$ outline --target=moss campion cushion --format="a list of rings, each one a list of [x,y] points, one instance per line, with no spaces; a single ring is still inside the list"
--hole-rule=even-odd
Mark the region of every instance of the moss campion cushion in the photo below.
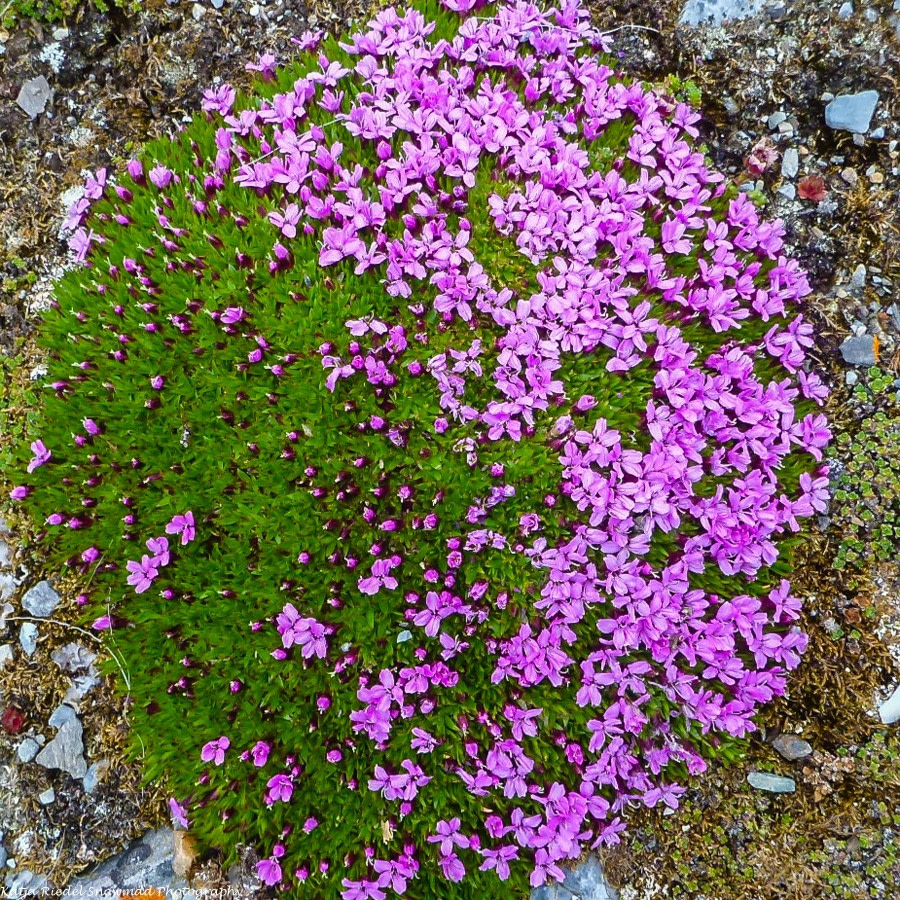
[[[629,805],[677,805],[685,780],[752,730],[755,709],[781,692],[806,643],[787,580],[789,538],[824,501],[825,387],[805,362],[812,330],[798,311],[808,280],[783,253],[783,231],[710,169],[695,142],[698,116],[686,104],[620,77],[605,63],[608,42],[578,5],[450,3],[382,12],[347,42],[302,35],[294,63],[260,56],[258,91],[242,97],[224,83],[204,93],[203,115],[168,141],[153,143],[115,180],[101,170],[69,216],[79,268],[61,280],[39,336],[50,366],[15,496],[39,522],[48,554],[84,575],[83,612],[130,674],[131,716],[150,777],[168,776],[175,821],[232,856],[239,841],[257,847],[261,879],[296,898],[511,897],[556,878],[588,848],[617,841]]]

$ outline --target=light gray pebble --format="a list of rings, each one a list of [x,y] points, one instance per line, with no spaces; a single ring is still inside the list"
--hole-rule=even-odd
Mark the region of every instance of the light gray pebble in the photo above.
[[[794,780],[790,778],[769,773],[757,772],[751,772],[747,778],[750,785],[756,789],[771,793],[793,793],[796,789],[796,784]]]
[[[25,593],[22,603],[24,607],[31,615],[43,618],[51,615],[60,603],[60,596],[52,587],[48,581],[44,580],[36,584]]]
[[[791,201],[795,199],[796,195],[796,186],[790,183],[787,183],[780,186],[777,191],[780,195]]]
[[[879,93],[873,89],[858,93],[838,96],[826,106],[825,113],[826,124],[833,129],[863,134],[868,130],[871,119],[879,99]]]
[[[858,381],[858,375],[854,370],[850,370],[846,372],[845,379],[845,383],[849,386],[854,386]]]
[[[31,762],[38,753],[40,749],[40,745],[34,738],[26,737],[19,745],[17,749],[17,753],[18,759],[23,763]]]
[[[897,723],[900,719],[900,686],[898,686],[887,700],[879,706],[879,713],[882,723],[889,725]]]
[[[877,140],[883,140],[886,134],[885,129],[882,125],[870,132],[870,138]]]
[[[31,657],[37,648],[38,629],[36,624],[31,622],[26,622],[21,626],[19,634],[19,642],[22,649],[28,657]]]
[[[793,179],[798,174],[799,168],[799,154],[796,148],[791,147],[785,150],[782,160],[781,172],[784,177]]]
[[[59,729],[56,736],[46,745],[36,757],[35,762],[49,769],[59,769],[65,771],[74,778],[81,778],[87,773],[87,765],[84,758],[83,729],[82,725],[71,708],[61,705],[51,717],[50,724]],[[61,711],[69,709],[70,715]]]
[[[43,113],[52,95],[52,90],[46,78],[42,75],[23,83],[15,103],[32,119]]]
[[[55,791],[53,787],[50,787],[38,795],[38,801],[44,806],[51,804],[55,801]]]
[[[845,20],[852,16],[854,9],[853,3],[848,0],[842,4],[838,11],[838,17]]]
[[[82,780],[82,784],[84,789],[87,794],[92,794],[99,783],[101,777],[109,768],[110,762],[106,759],[92,763]]]
[[[3,669],[8,662],[12,661],[13,657],[13,648],[11,644],[0,645],[0,669]]]
[[[767,122],[768,127],[771,131],[777,129],[781,124],[787,120],[787,114],[782,111],[777,111],[769,116]]]
[[[809,756],[813,751],[812,746],[806,741],[795,735],[787,734],[783,734],[772,742],[772,746],[781,756],[790,761],[794,761]]]
[[[840,346],[841,355],[845,362],[851,365],[864,366],[872,366],[876,364],[876,358],[874,340],[873,335],[849,336]]]

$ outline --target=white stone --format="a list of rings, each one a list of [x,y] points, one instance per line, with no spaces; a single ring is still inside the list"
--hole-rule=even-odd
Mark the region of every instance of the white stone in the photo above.
[[[781,174],[786,178],[793,179],[798,174],[799,168],[799,157],[798,150],[793,147],[786,149],[783,155],[781,169]]]
[[[879,713],[882,723],[889,725],[894,724],[900,720],[900,684],[886,701],[879,706]]]
[[[53,92],[46,78],[42,75],[28,81],[22,85],[16,101],[18,105],[32,120],[44,112]]]

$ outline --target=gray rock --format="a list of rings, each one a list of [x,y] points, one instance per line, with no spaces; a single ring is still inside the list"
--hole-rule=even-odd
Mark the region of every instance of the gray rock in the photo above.
[[[683,8],[679,21],[681,25],[720,25],[727,21],[744,19],[756,15],[762,11],[763,4],[762,0],[687,0]]]
[[[769,773],[755,772],[751,772],[747,778],[750,785],[758,790],[774,793],[794,793],[796,786],[794,779]]]
[[[606,882],[601,864],[596,857],[591,856],[567,875],[563,887],[581,900],[616,900],[616,895]]]
[[[18,900],[22,898],[39,896],[48,883],[46,877],[37,875],[28,869],[21,869],[5,877],[5,885],[9,900]]]
[[[0,870],[7,865],[8,854],[4,846],[0,842]]]
[[[22,649],[28,657],[31,657],[37,648],[38,629],[36,624],[31,622],[26,622],[21,626],[19,634],[19,642]]]
[[[48,720],[49,724],[53,727],[59,729],[65,724],[75,719],[76,715],[75,710],[69,705],[62,703],[52,713]]]
[[[840,346],[841,355],[845,362],[851,365],[866,366],[873,366],[876,362],[875,347],[873,335],[853,336],[846,338]]]
[[[900,719],[900,686],[898,686],[887,700],[879,706],[879,715],[882,723],[889,725],[897,723]]]
[[[855,94],[838,96],[827,105],[825,111],[826,124],[833,129],[863,134],[868,130],[871,119],[879,99],[878,91],[869,90]]]
[[[84,758],[83,731],[82,724],[71,710],[71,717],[64,720],[59,728],[57,734],[40,752],[35,759],[36,763],[48,769],[58,769],[66,772],[74,778],[81,778],[87,773],[87,765]],[[51,724],[56,724],[51,716]]]
[[[845,20],[852,16],[854,9],[853,3],[848,0],[842,4],[838,11],[838,18]]]
[[[796,186],[790,183],[784,183],[777,189],[777,193],[789,200],[793,201],[796,196]]]
[[[812,746],[806,741],[795,735],[785,734],[780,736],[772,742],[772,746],[781,756],[790,761],[794,761],[809,756],[813,751]]]
[[[18,758],[22,763],[26,763],[32,761],[38,753],[40,749],[40,744],[34,739],[30,737],[26,737],[19,745],[17,749],[17,754]]]
[[[51,615],[60,603],[60,596],[51,586],[49,582],[45,580],[35,585],[26,592],[22,602],[24,607],[31,615],[43,618]]]
[[[224,0],[211,0],[212,6],[217,10],[221,9],[224,5]]]
[[[799,154],[796,148],[791,147],[784,151],[782,160],[781,173],[784,177],[793,179],[798,174],[799,168]]]
[[[7,663],[12,661],[13,657],[13,648],[11,644],[0,645],[0,669],[3,669]]]
[[[87,794],[92,794],[98,785],[101,778],[108,770],[110,765],[109,761],[105,759],[92,763],[82,780],[82,784],[84,789]]]
[[[14,574],[10,572],[4,572],[0,574],[0,601],[8,600],[15,592],[19,584]]]
[[[197,900],[196,894],[189,889],[185,881],[175,876],[172,865],[174,854],[174,837],[171,829],[165,828],[149,833],[131,844],[118,855],[101,863],[87,874],[70,882],[69,889],[71,896],[100,897],[105,896],[118,897],[122,892],[142,888],[151,885],[168,897],[178,897],[182,900]]]
[[[883,140],[886,134],[884,126],[881,126],[877,128],[872,130],[869,136],[875,140]]]
[[[98,674],[92,665],[87,674],[76,676],[67,690],[63,698],[63,703],[74,708],[80,709],[80,702],[99,682]]]
[[[861,292],[865,287],[867,275],[867,267],[863,264],[857,265],[852,274],[849,284],[849,289],[855,293]]]
[[[768,117],[767,125],[770,130],[776,130],[781,124],[785,122],[787,118],[787,114],[782,111],[777,111]]]
[[[88,669],[97,658],[97,654],[77,642],[72,642],[53,652],[51,658],[64,672],[73,673]]]
[[[21,88],[16,101],[18,106],[32,119],[43,113],[52,95],[52,90],[45,76],[39,76],[24,83]]]
[[[54,788],[51,786],[40,794],[38,796],[38,801],[43,805],[49,805],[53,803],[56,797]]]

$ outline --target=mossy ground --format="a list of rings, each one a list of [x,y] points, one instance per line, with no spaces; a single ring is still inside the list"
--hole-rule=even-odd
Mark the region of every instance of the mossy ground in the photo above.
[[[897,679],[896,664],[881,639],[885,622],[896,616],[897,559],[863,559],[864,566],[838,574],[831,565],[845,536],[834,525],[806,545],[795,584],[808,598],[805,626],[813,637],[804,664],[791,681],[789,696],[765,713],[743,764],[716,768],[695,785],[677,816],[646,814],[635,820],[628,841],[605,859],[612,880],[636,886],[640,895],[730,900],[892,897],[900,890],[900,826],[898,809],[900,758],[897,733],[880,727],[871,710],[879,688]],[[78,70],[60,77],[59,91],[74,102],[64,111],[86,111],[96,139],[73,148],[64,115],[31,125],[19,114],[1,117],[0,177],[8,211],[0,213],[3,345],[9,353],[3,370],[1,435],[10,436],[9,423],[27,404],[27,372],[38,362],[27,339],[23,312],[37,273],[58,260],[59,192],[79,181],[81,168],[103,166],[167,127],[168,117],[196,110],[200,92],[214,73],[237,78],[249,50],[281,45],[301,24],[272,29],[235,8],[194,24],[188,12],[153,2],[133,19],[99,17],[90,8],[66,20],[79,43]],[[597,3],[598,15],[614,15],[613,27],[643,23],[660,31],[623,30],[624,66],[653,78],[673,69],[701,84],[713,158],[736,171],[775,98],[791,97],[799,110],[814,109],[821,91],[877,86],[888,104],[897,73],[877,62],[877,40],[886,41],[890,3],[878,28],[865,25],[865,40],[854,44],[860,21],[838,22],[833,8],[807,2],[792,5],[791,19],[754,36],[752,24],[729,40],[692,36],[674,28],[674,5],[641,4],[639,13],[614,2]],[[897,377],[900,367],[887,307],[868,285],[860,298],[840,298],[833,289],[841,271],[862,262],[900,283],[895,233],[900,223],[900,203],[890,178],[878,188],[863,177],[851,187],[837,177],[842,165],[890,168],[886,143],[857,149],[846,138],[822,133],[821,123],[804,111],[813,155],[821,160],[836,207],[828,217],[807,206],[790,224],[796,250],[812,273],[817,292],[811,311],[819,324],[820,358],[839,386],[845,373],[836,349],[850,322],[873,302],[884,306],[876,316],[885,330],[879,367]],[[33,665],[7,666],[0,689],[46,719],[61,688],[45,672],[49,651],[72,638],[63,628],[49,628]],[[21,17],[12,32],[20,51],[0,61],[0,80],[12,85],[38,72],[25,64],[36,58],[43,39],[29,19]],[[124,744],[111,693],[105,689],[96,702],[96,720],[86,720],[86,737],[112,758]],[[105,836],[110,850],[144,824],[160,821],[157,800],[137,790],[137,767],[119,785],[137,812],[126,833],[110,828]],[[802,43],[802,52],[769,84],[755,71],[753,52],[786,36]],[[56,863],[43,843],[22,863],[65,880],[84,864],[70,835]],[[830,408],[839,431],[854,436],[865,430],[865,409],[854,403],[851,391],[838,388]],[[744,780],[752,768],[792,775],[799,782],[796,795],[773,797],[753,791]],[[767,743],[780,732],[800,731],[817,752],[802,763],[786,763]],[[102,89],[79,97],[76,83],[100,72]],[[350,6],[338,11],[315,8],[325,22],[353,15]],[[722,98],[740,96],[740,113],[728,113]],[[132,82],[136,68],[149,73],[140,87]],[[288,8],[297,18],[309,13],[307,6]],[[171,66],[172,59],[186,61],[181,73]],[[98,137],[106,128],[111,136],[101,147]],[[35,579],[41,564],[29,560]]]

